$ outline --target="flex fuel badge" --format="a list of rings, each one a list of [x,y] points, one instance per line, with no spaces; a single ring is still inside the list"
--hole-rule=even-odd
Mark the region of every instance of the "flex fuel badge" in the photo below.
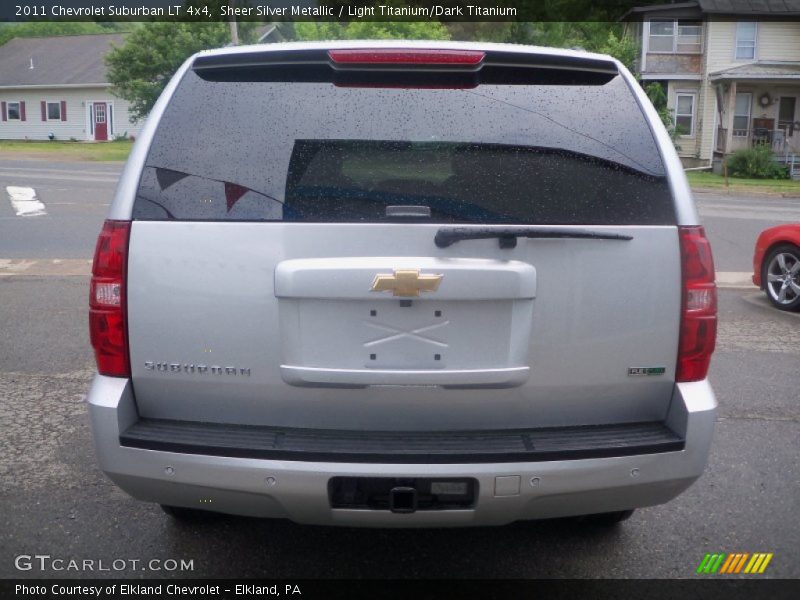
[[[628,376],[652,376],[663,375],[665,372],[665,367],[628,367]]]

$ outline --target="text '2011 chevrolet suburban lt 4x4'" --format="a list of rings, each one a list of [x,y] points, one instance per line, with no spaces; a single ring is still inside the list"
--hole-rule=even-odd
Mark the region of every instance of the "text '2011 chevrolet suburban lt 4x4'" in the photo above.
[[[495,44],[351,42],[240,47],[199,53],[186,61],[157,101],[123,173],[95,254],[90,301],[91,337],[99,369],[88,399],[99,462],[107,476],[136,499],[159,503],[174,516],[198,509],[327,525],[382,526],[499,525],[517,520],[597,514],[609,523],[679,495],[701,475],[708,457],[717,403],[706,377],[716,334],[716,293],[711,253],[670,138],[631,74],[610,56]]]

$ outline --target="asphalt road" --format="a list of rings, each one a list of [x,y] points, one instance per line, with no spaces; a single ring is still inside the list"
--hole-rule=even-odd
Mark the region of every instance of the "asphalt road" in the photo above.
[[[84,401],[93,368],[86,327],[87,263],[114,185],[115,166],[0,162],[0,194],[7,185],[34,186],[48,213],[42,217],[16,217],[5,197],[0,195],[0,535],[0,577],[160,576],[321,578],[382,577],[692,577],[705,552],[774,552],[766,577],[800,577],[800,514],[800,408],[796,399],[800,381],[800,315],[773,311],[755,289],[722,289],[718,345],[710,375],[721,406],[708,470],[691,489],[669,504],[640,510],[618,529],[592,529],[569,520],[520,523],[500,528],[441,530],[380,530],[307,527],[285,522],[223,517],[185,524],[173,522],[156,507],[132,500],[113,486],[97,469]],[[778,221],[798,220],[799,199],[734,198],[700,195],[699,202],[720,270],[748,271],[753,239],[760,229]],[[118,559],[172,559],[193,561],[193,571],[64,572],[15,569],[14,558],[24,554],[107,561]]]
[[[725,272],[752,272],[753,267],[752,262],[754,245],[758,235],[763,229],[787,222],[800,223],[800,198],[764,197],[747,197],[701,192],[695,194],[696,203],[712,246],[716,269]]]
[[[121,168],[120,164],[52,162],[33,160],[0,160],[0,258],[45,258],[62,259],[91,258],[96,238],[112,197]],[[39,200],[45,204],[47,214],[40,217],[17,217],[6,193],[6,186],[22,186],[35,188]]]
[[[65,162],[49,163],[37,160],[14,160],[0,159],[0,259],[68,259],[91,258],[96,236],[113,195],[121,165],[117,163],[75,163]],[[767,227],[786,222],[800,222],[800,198],[744,197],[705,192],[696,194],[696,202],[714,250],[716,266],[719,271],[744,272],[752,270],[753,245],[759,232]],[[9,185],[34,187],[38,197],[46,205],[47,215],[34,218],[17,218],[4,190]]]

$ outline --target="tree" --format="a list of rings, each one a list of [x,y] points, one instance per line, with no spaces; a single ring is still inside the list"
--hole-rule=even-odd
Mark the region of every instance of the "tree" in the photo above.
[[[347,26],[347,39],[415,39],[446,40],[450,39],[448,31],[439,21],[415,21],[381,22],[359,21]]]
[[[622,35],[618,35],[613,30],[609,31],[605,42],[597,48],[597,51],[604,54],[608,54],[619,60],[623,64],[631,71],[635,71],[635,63],[639,49],[637,43],[633,38]]]
[[[616,23],[599,21],[594,22],[544,21],[538,22],[485,23],[470,23],[462,22],[448,23],[447,27],[451,34],[452,39],[505,42],[564,48],[579,48],[592,52],[608,54],[618,59],[630,69],[634,69],[634,62],[637,55],[637,47],[634,40],[623,35],[623,25]]]
[[[517,22],[489,22],[467,21],[454,21],[445,24],[451,39],[462,41],[508,42],[513,40],[512,31]]]
[[[106,56],[109,81],[113,86],[112,93],[130,102],[131,121],[139,120],[147,115],[173,74],[188,57],[201,50],[225,46],[231,44],[229,23],[225,22],[207,22],[204,17],[202,21],[179,22],[175,21],[148,22],[134,30],[126,39],[123,45],[112,49]],[[239,23],[239,37],[244,44],[255,40],[255,23]],[[212,8],[212,3],[205,1],[199,4]],[[227,4],[227,0],[218,0],[217,3]]]
[[[681,150],[680,146],[676,143],[678,138],[683,132],[682,128],[676,124],[673,112],[667,106],[667,97],[663,85],[655,81],[644,86],[645,92],[655,108],[660,118],[671,138],[677,150]]]
[[[311,21],[306,22],[299,22],[293,23],[294,37],[298,40],[306,40],[310,41],[323,40],[338,40],[345,39],[345,32],[346,26],[339,22]]]
[[[329,40],[352,39],[415,39],[446,40],[451,38],[444,25],[437,21],[401,21],[393,22],[359,21],[350,23],[330,22],[298,22],[294,24],[295,36],[300,40]]]
[[[19,37],[48,37],[68,35],[76,35],[106,33],[112,33],[131,30],[134,26],[129,23],[103,23],[87,22],[43,21],[41,22],[7,23],[0,23],[0,45],[4,44],[11,39]]]

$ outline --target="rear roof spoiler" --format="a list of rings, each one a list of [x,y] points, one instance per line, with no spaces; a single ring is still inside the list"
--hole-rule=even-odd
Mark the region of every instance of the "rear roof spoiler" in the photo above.
[[[196,56],[191,68],[197,72],[220,69],[275,66],[327,65],[340,69],[347,68],[346,64],[338,63],[331,58],[328,49],[318,48],[303,49],[299,48],[290,49],[268,49],[239,52],[224,52]],[[613,76],[618,74],[617,65],[613,60],[597,56],[547,53],[523,52],[476,48],[485,53],[484,59],[477,65],[477,69],[488,67],[523,67],[592,72]],[[404,64],[406,68],[417,70],[421,68],[441,70],[476,68],[476,65],[444,64]],[[425,48],[412,48],[398,47],[397,52],[426,52]],[[396,69],[398,65],[384,64],[384,68]],[[368,50],[359,46],[351,49],[362,51]],[[380,50],[385,51],[387,46],[379,46]],[[349,49],[336,47],[333,51]],[[429,51],[435,51],[439,49],[434,46]],[[373,69],[383,65],[370,65]]]
[[[427,57],[435,57],[437,52],[453,52],[435,47],[427,48],[389,48],[382,46],[374,48],[375,55],[396,52],[399,60],[342,60],[336,59],[350,49],[344,48],[329,49],[325,48],[259,49],[198,55],[192,65],[192,70],[204,79],[214,81],[284,81],[329,82],[339,85],[401,85],[429,87],[474,87],[481,84],[603,85],[619,74],[617,64],[611,59],[600,56],[489,49],[463,50],[464,55],[483,54],[482,60],[445,61]],[[354,54],[368,56],[371,48],[354,47]],[[419,60],[408,60],[408,55],[418,54]]]

